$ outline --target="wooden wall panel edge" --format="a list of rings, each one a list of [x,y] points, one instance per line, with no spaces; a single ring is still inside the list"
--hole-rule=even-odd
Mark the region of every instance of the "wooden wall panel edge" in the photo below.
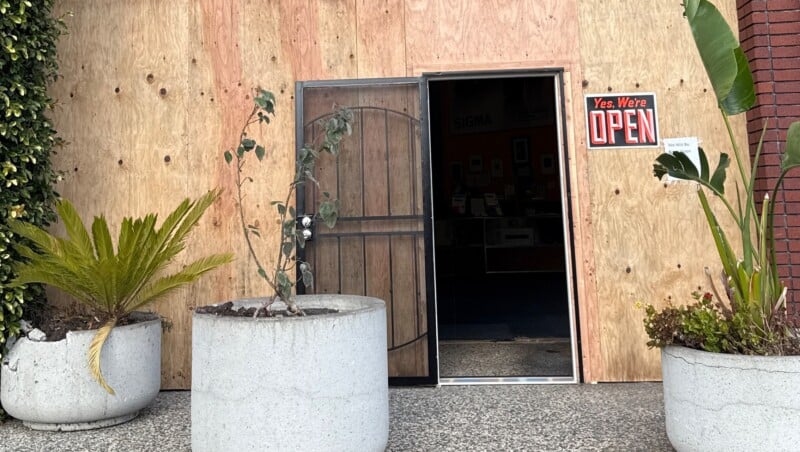
[[[583,102],[581,101],[582,93],[582,81],[580,67],[575,65],[565,70],[564,79],[565,124],[566,128],[565,145],[567,146],[572,218],[572,246],[575,265],[573,278],[577,303],[576,309],[578,333],[578,339],[580,343],[582,378],[584,382],[593,383],[601,379],[603,366],[599,338],[599,316],[596,284],[591,212],[588,182],[588,158],[586,144],[582,138],[585,134]]]

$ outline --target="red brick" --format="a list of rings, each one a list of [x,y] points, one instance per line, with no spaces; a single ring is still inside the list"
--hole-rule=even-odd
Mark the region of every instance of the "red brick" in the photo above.
[[[740,30],[743,30],[752,25],[758,23],[762,24],[767,22],[767,17],[765,12],[749,12],[739,17],[739,22]]]
[[[799,8],[797,0],[766,0],[766,8],[768,8],[770,12],[784,10],[795,10]]]
[[[747,59],[752,64],[757,59],[768,59],[772,57],[772,52],[770,48],[766,47],[755,47],[746,52]]]
[[[800,118],[800,105],[782,105],[777,107],[777,115],[782,116],[789,116],[797,118]]]
[[[800,191],[784,190],[782,191],[785,201],[787,202],[796,203],[800,203]],[[798,243],[798,250],[800,250],[800,243]]]
[[[751,71],[764,70],[768,70],[772,69],[774,60],[767,58],[761,58],[759,59],[754,59],[749,62]]]
[[[778,121],[778,127],[782,129],[788,129],[788,128],[792,123],[796,121],[794,118],[779,118]]]
[[[756,36],[768,36],[772,31],[772,24],[768,25],[762,22],[755,22],[749,26],[740,30],[740,40],[743,42],[751,37]]]
[[[770,19],[770,23],[768,27],[768,33],[774,37],[777,35],[794,35],[794,42],[797,43],[797,34],[800,33],[800,22],[789,22],[773,23]],[[754,33],[760,34],[760,28],[754,28]],[[771,13],[770,18],[771,20]]]
[[[775,69],[785,69],[796,70],[800,69],[800,57],[786,58],[780,58],[776,57],[771,60],[771,67]],[[794,80],[800,80],[800,74],[796,74]]]
[[[782,22],[800,22],[800,9],[794,9],[796,10],[773,11],[769,12],[768,19],[771,24]],[[764,19],[766,19],[766,14],[762,13],[757,14],[764,14]],[[795,7],[800,8],[800,5]]]
[[[766,11],[767,9],[767,0],[751,0],[747,3],[746,7],[751,11]]]
[[[746,52],[753,48],[760,47],[766,47],[771,44],[768,36],[764,35],[750,35],[742,38],[740,42],[742,49]],[[783,45],[789,45],[787,44],[780,44]]]
[[[745,9],[751,10],[752,5],[751,4],[751,0],[737,0],[736,5],[737,3],[737,9],[740,10],[747,8]]]
[[[756,95],[756,108],[764,106],[770,106],[775,103],[776,98],[775,93],[761,93]]]
[[[764,167],[764,177],[765,177],[769,179],[777,179],[780,175],[781,171],[779,166],[770,166],[768,167]]]
[[[755,106],[758,116],[762,118],[771,118],[777,115],[777,110],[776,106],[771,104],[759,105],[756,108]],[[763,121],[759,121],[757,125],[758,125],[760,131],[760,127],[763,127]]]
[[[766,75],[769,79],[777,82],[786,81],[800,81],[800,71],[793,69],[778,69],[771,71],[771,77]],[[754,74],[760,72],[765,72],[763,71],[754,71],[753,70]]]
[[[800,227],[800,218],[796,215],[792,215],[790,214],[785,217],[787,220],[786,224],[791,228],[793,228]]]
[[[783,34],[781,35],[772,35],[769,40],[769,45],[774,46],[793,46],[798,44],[798,36],[795,34]],[[755,42],[761,42],[758,36],[754,38]]]
[[[778,105],[800,105],[800,92],[796,93],[783,93],[779,95],[775,96],[775,103]]]
[[[774,208],[774,214],[775,216],[773,220],[774,222],[774,227],[784,227],[786,224],[784,214],[786,213],[785,211],[784,204],[780,202],[776,202]]]
[[[783,185],[784,189],[789,190],[800,190],[800,180],[791,178],[784,180]]]
[[[753,115],[748,115],[748,122],[747,127],[748,133],[756,133],[760,134],[763,128],[765,121],[767,124],[774,123],[773,119],[769,117],[765,117],[762,113],[761,115],[760,112],[761,107],[757,107],[750,111],[754,113]]]
[[[763,143],[762,148],[762,154],[767,155],[771,155],[778,154],[782,152],[783,143],[779,141],[771,141]]]
[[[762,79],[758,79],[757,74],[753,74],[755,81],[755,89],[757,94],[770,93],[774,93],[774,84],[769,77]]]
[[[763,140],[765,142],[772,142],[779,141],[779,136],[777,131],[773,129],[771,130],[768,129],[764,135]],[[749,142],[753,144],[757,144],[761,138],[762,134],[762,130],[759,129],[748,134]]]
[[[768,52],[772,57],[777,58],[783,58],[800,57],[800,46],[795,45],[793,46],[785,46],[771,47]]]
[[[800,92],[800,81],[795,81],[791,82],[783,82],[774,84],[774,91],[777,93],[793,93]]]
[[[789,262],[794,265],[800,264],[800,254],[793,254],[789,255]]]
[[[763,123],[768,120],[775,116],[774,102],[767,102],[763,104],[758,104],[750,110],[754,112],[753,117],[759,125],[763,126]]]
[[[785,208],[785,212],[791,216],[797,217],[800,212],[800,203],[794,202],[784,202],[783,204]]]

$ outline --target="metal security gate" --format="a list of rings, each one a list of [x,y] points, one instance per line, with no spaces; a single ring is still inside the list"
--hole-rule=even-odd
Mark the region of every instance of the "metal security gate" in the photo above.
[[[419,79],[406,79],[362,80],[326,82],[298,82],[296,89],[298,150],[301,144],[313,141],[322,131],[322,121],[329,117],[336,105],[349,107],[354,115],[352,136],[346,138],[337,158],[325,153],[318,162],[314,175],[322,189],[341,201],[340,217],[335,228],[314,227],[312,239],[298,256],[310,263],[315,273],[314,293],[344,293],[373,296],[387,301],[388,374],[395,384],[437,383],[432,253],[432,236],[427,127],[422,125],[420,105],[426,104]],[[315,187],[310,185],[298,194],[297,209],[300,214],[311,212],[321,195]]]

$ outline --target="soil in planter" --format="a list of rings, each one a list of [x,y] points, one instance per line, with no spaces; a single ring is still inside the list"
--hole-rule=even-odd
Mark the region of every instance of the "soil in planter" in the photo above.
[[[43,331],[46,335],[45,342],[53,342],[65,339],[67,331],[79,331],[96,329],[101,327],[106,322],[97,317],[77,310],[71,310],[63,311],[50,307],[43,314],[40,320],[33,326]],[[157,314],[135,312],[118,320],[116,326],[123,326],[151,320],[158,318]]]
[[[194,312],[205,314],[211,314],[219,316],[242,317],[253,317],[258,309],[258,314],[254,316],[260,318],[271,317],[282,317],[307,316],[329,314],[339,312],[335,309],[323,308],[307,308],[303,309],[301,314],[290,313],[286,310],[267,310],[263,307],[257,308],[256,307],[244,308],[245,307],[234,308],[232,302],[227,302],[217,305],[205,306],[196,308]]]

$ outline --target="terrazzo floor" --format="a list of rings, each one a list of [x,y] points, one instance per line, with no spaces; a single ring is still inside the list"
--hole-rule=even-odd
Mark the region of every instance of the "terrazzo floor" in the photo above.
[[[625,383],[625,384],[459,386],[390,388],[390,431],[387,451],[397,452],[539,451],[671,451],[664,428],[662,388],[660,383]],[[0,452],[114,451],[158,452],[190,451],[190,393],[186,391],[161,392],[153,404],[132,421],[118,426],[83,432],[34,432],[13,420],[0,425]]]
[[[571,352],[569,339],[519,339],[512,341],[439,341],[440,376],[445,377],[477,377],[572,376]]]

